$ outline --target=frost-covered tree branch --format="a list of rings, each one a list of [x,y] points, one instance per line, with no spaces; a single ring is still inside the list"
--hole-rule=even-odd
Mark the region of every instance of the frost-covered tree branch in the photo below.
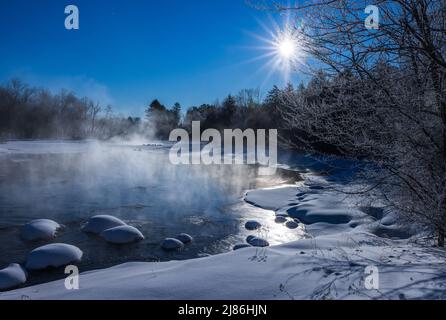
[[[443,246],[446,222],[446,27],[446,2],[438,0],[410,0],[374,1],[380,10],[379,30],[368,30],[364,25],[366,1],[316,1],[301,1],[299,7],[289,7],[276,1],[270,2],[272,10],[291,12],[304,22],[299,29],[305,40],[304,47],[307,53],[321,61],[323,68],[303,90],[283,91],[280,96],[281,114],[293,135],[288,142],[298,148],[313,152],[328,152],[360,160],[363,164],[362,174],[371,184],[378,183],[382,198],[401,213],[408,220],[424,224],[438,233],[438,245]]]

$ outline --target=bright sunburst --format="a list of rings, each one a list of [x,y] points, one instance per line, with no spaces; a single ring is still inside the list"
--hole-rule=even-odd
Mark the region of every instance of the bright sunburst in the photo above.
[[[296,49],[296,45],[294,43],[292,39],[284,39],[278,44],[277,48],[280,55],[283,59],[291,59],[295,53]]]
[[[302,44],[298,36],[298,31],[291,28],[287,26],[284,30],[277,30],[278,34],[274,36],[272,45],[272,49],[276,51],[276,58],[280,60],[281,67],[287,67],[283,70],[291,71],[287,69],[294,67],[298,64],[303,62],[303,51]]]
[[[267,37],[253,34],[253,36],[264,44],[255,48],[265,52],[252,60],[266,59],[266,62],[262,69],[268,69],[268,74],[265,82],[269,79],[273,72],[279,72],[283,75],[285,83],[289,81],[291,73],[299,66],[304,65],[305,61],[304,42],[303,38],[298,27],[292,26],[291,25],[288,18],[283,27],[274,22],[272,29],[261,23],[260,24],[268,35]]]

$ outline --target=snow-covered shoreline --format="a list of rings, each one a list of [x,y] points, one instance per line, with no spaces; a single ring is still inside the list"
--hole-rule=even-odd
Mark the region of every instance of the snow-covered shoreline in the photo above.
[[[446,299],[446,269],[444,265],[446,254],[444,250],[414,244],[410,239],[410,234],[402,231],[391,214],[378,216],[360,208],[352,201],[332,191],[337,180],[332,177],[322,177],[304,173],[305,180],[296,184],[247,191],[244,201],[265,210],[265,214],[276,213],[269,218],[276,220],[279,227],[287,228],[285,223],[299,221],[309,236],[300,240],[280,245],[262,248],[250,247],[231,252],[192,260],[161,262],[129,262],[111,268],[95,270],[82,273],[79,280],[80,290],[66,290],[64,283],[65,279],[0,293],[0,299],[30,299],[34,300],[59,299],[177,299],[191,300],[208,299],[367,299]],[[370,289],[365,284],[370,266],[378,269],[378,287]],[[39,152],[51,151],[50,145],[46,151],[32,145],[32,150]],[[261,230],[262,236],[268,240],[268,230]],[[19,145],[28,151],[29,146],[24,143]],[[22,149],[3,152],[22,153]],[[302,232],[301,228],[295,232]]]
[[[332,237],[320,237],[316,239],[307,239],[266,249],[248,248],[225,254],[180,262],[148,263],[139,262],[123,264],[112,268],[83,273],[80,277],[80,289],[70,291],[65,288],[63,280],[7,292],[0,294],[0,299],[127,299],[182,299],[186,300],[229,299],[366,299],[374,298],[385,299],[443,299],[445,282],[444,253],[436,250],[413,246],[408,249],[407,245],[380,239],[370,234],[360,233],[352,236]],[[365,268],[372,264],[380,269],[380,288],[376,290],[367,290],[364,285]]]
[[[276,215],[293,214],[307,221],[306,229],[313,237],[277,246],[262,248],[245,248],[232,252],[198,259],[157,263],[136,262],[119,265],[111,268],[86,272],[80,274],[80,290],[66,290],[62,280],[2,293],[0,299],[183,299],[187,300],[204,299],[393,299],[446,299],[446,270],[444,266],[445,252],[439,249],[422,247],[411,243],[407,240],[393,240],[379,237],[371,233],[381,223],[358,209],[351,207],[322,188],[315,188],[312,183],[302,186],[286,186],[248,191],[245,201],[262,208],[276,210]],[[379,288],[370,290],[365,287],[366,269],[371,266],[379,268]]]

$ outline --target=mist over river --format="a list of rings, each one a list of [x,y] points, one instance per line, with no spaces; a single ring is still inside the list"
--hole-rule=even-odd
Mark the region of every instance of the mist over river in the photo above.
[[[136,145],[114,143],[51,141],[16,141],[0,144],[0,269],[11,263],[23,263],[31,250],[48,242],[26,242],[20,236],[21,226],[34,219],[52,219],[64,226],[52,242],[72,244],[84,251],[82,262],[78,265],[81,271],[108,267],[130,261],[161,261],[191,259],[230,251],[235,243],[244,242],[247,235],[256,233],[245,230],[244,223],[250,219],[255,219],[263,225],[263,235],[271,245],[283,243],[299,239],[301,235],[297,232],[277,225],[274,221],[274,213],[243,202],[243,195],[247,190],[289,182],[289,178],[278,174],[270,177],[258,176],[258,167],[243,165],[171,165],[168,158],[169,144]],[[139,229],[146,238],[141,242],[125,245],[113,245],[105,242],[102,238],[81,232],[81,228],[88,218],[100,214],[112,215]],[[159,247],[165,237],[173,237],[182,232],[190,234],[195,240],[182,251],[166,252]],[[31,273],[27,285],[64,277],[63,270],[55,269]]]

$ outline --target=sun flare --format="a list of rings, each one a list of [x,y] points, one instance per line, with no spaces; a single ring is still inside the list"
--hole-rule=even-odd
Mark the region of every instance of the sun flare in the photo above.
[[[253,36],[265,44],[256,48],[266,52],[253,59],[254,60],[267,59],[266,63],[261,69],[269,69],[267,78],[271,77],[272,73],[277,72],[282,74],[285,82],[288,82],[293,71],[294,71],[300,66],[304,66],[306,57],[304,48],[305,42],[300,29],[296,26],[292,26],[288,18],[286,22],[282,27],[274,23],[273,28],[270,28],[265,25],[261,24],[268,35],[268,37],[253,34]]]
[[[294,55],[296,47],[294,41],[293,43],[292,39],[284,39],[279,43],[277,48],[279,53],[282,58],[286,59],[290,59]]]
[[[291,27],[287,26],[282,30],[277,30],[273,37],[271,45],[271,50],[275,52],[274,57],[276,64],[282,72],[289,74],[296,66],[303,63],[304,59],[302,44],[303,45],[302,39],[299,36],[298,30],[290,28]]]

